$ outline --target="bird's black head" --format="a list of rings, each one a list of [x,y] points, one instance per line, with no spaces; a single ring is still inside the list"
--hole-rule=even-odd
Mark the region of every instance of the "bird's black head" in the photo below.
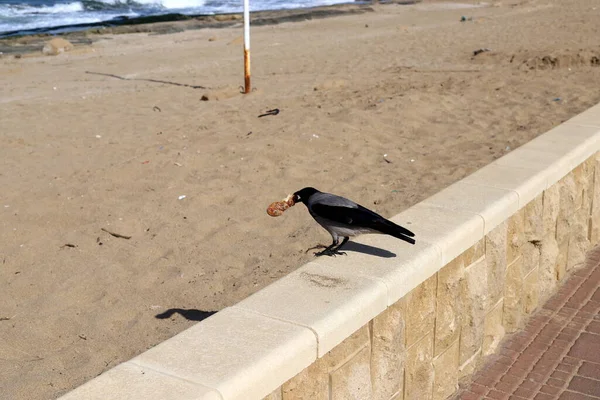
[[[311,187],[306,187],[294,193],[293,197],[294,203],[303,202],[305,205],[311,196],[320,192],[316,189]]]

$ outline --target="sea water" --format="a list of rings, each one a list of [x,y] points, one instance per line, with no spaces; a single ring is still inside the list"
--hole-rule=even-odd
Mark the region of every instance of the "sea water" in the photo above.
[[[53,33],[69,30],[69,26],[96,23],[127,18],[141,17],[173,13],[189,15],[206,14],[204,15],[241,12],[243,7],[243,0],[89,0],[0,0],[0,36],[11,34],[33,33],[40,29]],[[250,0],[250,11],[288,9],[345,3],[352,1],[350,0]],[[56,27],[63,27],[60,29],[51,29]]]

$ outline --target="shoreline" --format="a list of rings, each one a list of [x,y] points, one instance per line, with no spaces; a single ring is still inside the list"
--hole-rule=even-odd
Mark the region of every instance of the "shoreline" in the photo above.
[[[59,26],[51,28],[40,28],[32,33],[18,34],[14,31],[0,34],[0,55],[8,55],[25,54],[40,51],[46,41],[53,37],[61,37],[67,39],[75,45],[90,45],[101,35],[113,35],[135,33],[146,33],[159,35],[177,33],[191,30],[215,28],[219,29],[231,27],[241,23],[243,19],[243,13],[231,13],[208,15],[187,15],[174,13],[170,14],[157,15],[106,21],[89,24]],[[303,21],[374,12],[373,5],[378,4],[387,6],[402,5],[412,5],[422,2],[422,0],[398,0],[384,2],[366,1],[305,8],[257,11],[251,13],[251,22],[252,26],[276,25],[282,23]],[[82,29],[61,33],[50,33],[50,31],[72,27]]]

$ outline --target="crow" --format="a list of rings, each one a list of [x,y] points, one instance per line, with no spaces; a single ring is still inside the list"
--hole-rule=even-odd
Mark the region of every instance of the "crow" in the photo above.
[[[316,256],[329,255],[327,256],[345,255],[346,253],[338,250],[348,241],[350,237],[365,233],[387,234],[415,245],[414,233],[388,220],[374,212],[348,199],[333,194],[325,193],[311,187],[306,187],[294,193],[293,198],[294,203],[301,202],[305,204],[312,217],[325,229],[332,235],[333,243],[322,251],[314,254]],[[339,243],[340,238],[344,239]]]

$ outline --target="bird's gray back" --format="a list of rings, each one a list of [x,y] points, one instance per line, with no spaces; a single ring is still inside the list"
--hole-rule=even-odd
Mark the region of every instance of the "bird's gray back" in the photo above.
[[[352,208],[358,208],[358,205],[352,201],[343,197],[327,193],[320,192],[312,195],[308,201],[309,210],[313,204],[321,204],[329,206],[345,207]]]

